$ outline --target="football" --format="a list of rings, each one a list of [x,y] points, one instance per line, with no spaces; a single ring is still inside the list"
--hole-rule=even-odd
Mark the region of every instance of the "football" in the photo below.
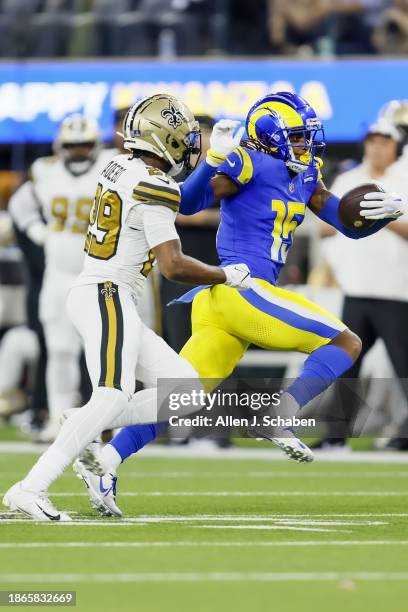
[[[375,220],[366,219],[360,216],[360,202],[364,199],[364,195],[371,192],[384,192],[384,189],[375,183],[367,183],[358,186],[344,194],[340,201],[338,212],[341,223],[348,229],[360,229],[367,228],[374,224]]]

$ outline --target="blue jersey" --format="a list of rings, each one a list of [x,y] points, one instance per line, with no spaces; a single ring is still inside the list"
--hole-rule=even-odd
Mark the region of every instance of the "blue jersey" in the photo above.
[[[222,265],[234,263],[247,263],[253,277],[264,279],[275,285],[293,241],[295,230],[303,222],[306,205],[314,192],[320,176],[319,170],[314,168],[297,175],[290,174],[284,162],[264,153],[241,146],[234,150],[218,169],[218,173],[224,174],[231,178],[240,188],[237,194],[221,201],[221,221],[217,236],[217,249]]]

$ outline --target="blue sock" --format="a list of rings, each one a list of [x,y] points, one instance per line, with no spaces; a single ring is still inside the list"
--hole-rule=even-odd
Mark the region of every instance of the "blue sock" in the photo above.
[[[352,359],[342,348],[332,345],[326,345],[312,352],[305,362],[302,370],[298,377],[286,391],[293,396],[301,408],[329,387],[333,381],[350,368],[353,363]]]
[[[146,445],[153,440],[166,429],[168,423],[159,423],[155,424],[139,425],[125,427],[112,439],[110,443],[115,449],[120,456],[123,462],[126,458],[142,449]]]

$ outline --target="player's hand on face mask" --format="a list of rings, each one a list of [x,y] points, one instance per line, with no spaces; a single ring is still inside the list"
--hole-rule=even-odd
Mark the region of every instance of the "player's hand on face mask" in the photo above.
[[[239,289],[249,289],[252,284],[252,279],[250,275],[250,271],[247,265],[243,263],[237,264],[232,264],[222,267],[226,277],[225,285]]]
[[[407,209],[407,206],[402,197],[395,193],[371,192],[364,195],[364,199],[360,203],[361,210],[360,215],[365,218],[371,220],[396,219],[405,213]]]
[[[210,139],[210,148],[207,152],[206,161],[211,166],[216,167],[222,163],[225,159],[240,143],[244,130],[244,126],[237,129],[241,122],[233,120],[224,119],[219,121],[214,125]]]

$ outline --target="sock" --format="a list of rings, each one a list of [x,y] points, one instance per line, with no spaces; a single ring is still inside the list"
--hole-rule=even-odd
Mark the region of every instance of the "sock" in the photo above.
[[[312,352],[304,363],[301,373],[286,391],[294,398],[301,408],[329,387],[333,381],[350,368],[353,363],[352,359],[342,348],[332,345],[326,345]]]
[[[121,391],[111,388],[99,387],[93,393],[90,401],[84,406],[73,413],[63,424],[56,440],[40,458],[30,471],[22,483],[23,488],[39,492],[47,490],[51,483],[57,479],[67,467],[97,435],[110,426],[111,421],[118,417],[125,408],[128,402],[126,395]]]
[[[146,445],[157,437],[160,433],[166,429],[168,423],[157,423],[159,424],[140,425],[130,426],[123,429],[117,434],[109,444],[107,444],[101,452],[101,459],[105,464],[116,469],[120,463],[126,460],[126,458],[142,449]]]
[[[105,473],[114,470],[115,472],[122,461],[122,458],[120,453],[112,443],[115,439],[117,437],[125,430],[121,430],[121,432],[114,437],[111,442],[107,443],[101,450],[98,455],[99,460],[102,462],[105,468]]]

